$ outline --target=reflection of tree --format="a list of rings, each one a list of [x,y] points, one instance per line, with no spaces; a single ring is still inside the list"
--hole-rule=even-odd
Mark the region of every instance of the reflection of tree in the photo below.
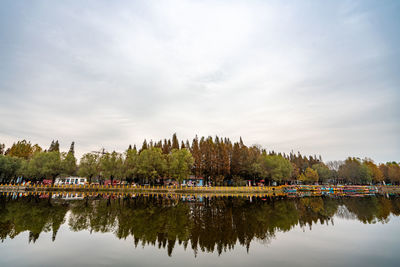
[[[356,215],[358,220],[364,223],[376,223],[377,221],[382,222],[387,222],[390,214],[393,210],[392,207],[393,199],[391,200],[383,197],[379,197],[370,196],[372,197],[354,198],[347,198],[343,199],[343,203],[349,211]],[[395,203],[399,201],[394,200]]]
[[[12,238],[24,231],[29,231],[29,241],[36,242],[41,232],[53,231],[53,240],[68,211],[70,212],[68,223],[71,231],[89,230],[91,232],[113,232],[117,238],[122,239],[133,237],[135,246],[140,245],[156,246],[166,249],[169,256],[177,243],[186,247],[190,245],[196,255],[198,250],[209,252],[216,251],[220,254],[227,250],[233,249],[236,243],[249,248],[252,241],[256,239],[268,243],[280,231],[289,231],[297,225],[310,227],[316,223],[329,223],[335,214],[345,218],[355,218],[364,223],[387,222],[391,214],[400,215],[400,198],[396,197],[331,198],[324,197],[284,198],[251,199],[243,198],[206,198],[201,201],[186,202],[176,199],[164,197],[149,197],[139,196],[135,198],[95,198],[66,202],[59,200],[47,200],[31,196],[14,200],[4,197],[0,197],[0,238],[3,240],[8,237]]]
[[[64,218],[69,206],[59,203],[52,203],[47,199],[40,199],[36,196],[29,196],[25,198],[9,201],[3,196],[0,199],[0,223],[1,227],[0,234],[2,241],[8,236],[12,238],[25,231],[29,231],[29,241],[35,242],[38,239],[41,232],[47,232],[52,231],[53,235],[52,239],[55,240],[56,234],[61,225],[64,223]]]

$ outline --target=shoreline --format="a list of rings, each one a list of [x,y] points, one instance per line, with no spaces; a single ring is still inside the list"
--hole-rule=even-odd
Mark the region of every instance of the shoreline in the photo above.
[[[20,192],[18,193],[27,192],[104,192],[127,193],[152,193],[175,194],[197,194],[201,195],[208,194],[213,194],[217,195],[219,194],[242,195],[265,194],[269,195],[285,193],[285,188],[289,188],[289,186],[267,186],[233,187],[227,186],[205,187],[183,187],[175,186],[171,187],[157,186],[141,186],[137,187],[127,186],[72,186],[74,185],[66,186],[46,186],[42,185],[38,186],[24,186],[4,185],[0,185],[0,192]],[[377,193],[385,194],[388,193],[400,194],[400,186],[375,186],[378,190]],[[304,192],[316,193],[321,191],[321,188],[326,186],[313,186],[316,190],[301,191]],[[359,186],[362,188],[368,189],[370,186]],[[339,191],[336,193],[344,193]]]

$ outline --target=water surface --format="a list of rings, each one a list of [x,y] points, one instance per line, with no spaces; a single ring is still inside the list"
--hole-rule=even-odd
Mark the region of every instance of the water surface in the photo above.
[[[291,198],[286,197],[244,198],[234,197],[179,197],[127,195],[123,197],[100,195],[93,197],[74,196],[70,199],[55,195],[4,196],[0,197],[0,266],[110,266],[246,266],[399,266],[400,224],[400,197],[392,196],[336,197],[332,196]]]

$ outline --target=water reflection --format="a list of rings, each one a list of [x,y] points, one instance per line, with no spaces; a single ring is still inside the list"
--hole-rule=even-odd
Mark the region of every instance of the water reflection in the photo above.
[[[296,226],[311,228],[316,223],[333,224],[336,217],[359,221],[366,224],[379,222],[388,223],[391,214],[400,216],[400,198],[396,196],[331,197],[331,196],[291,198],[286,196],[242,198],[238,197],[154,196],[132,195],[115,196],[99,194],[91,197],[79,195],[56,195],[48,194],[28,195],[16,194],[0,196],[0,237],[3,242],[7,238],[13,238],[25,231],[29,232],[29,242],[35,243],[42,232],[52,232],[52,241],[56,241],[57,233],[61,225],[66,223],[71,231],[88,230],[92,233],[101,233],[112,232],[116,238],[123,239],[133,237],[134,245],[148,245],[166,249],[169,256],[173,253],[174,247],[178,244],[186,249],[190,247],[196,255],[198,251],[222,253],[235,247],[238,243],[248,249],[253,239],[267,243],[274,239],[277,233],[289,231]]]

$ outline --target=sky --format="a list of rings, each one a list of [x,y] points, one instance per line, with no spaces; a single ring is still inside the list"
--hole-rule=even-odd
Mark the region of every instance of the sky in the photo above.
[[[321,155],[324,160],[342,160],[349,156],[373,158],[376,162],[400,161],[400,1],[218,1],[39,1],[5,1],[0,2],[0,142],[9,147],[14,142],[25,139],[47,148],[52,140],[59,139],[62,150],[67,150],[74,140],[77,155],[101,149],[123,151],[131,144],[142,145],[143,138],[157,140],[171,137],[176,132],[179,139],[191,139],[195,136],[223,136],[237,142],[241,136],[247,145],[257,144],[269,150]]]

